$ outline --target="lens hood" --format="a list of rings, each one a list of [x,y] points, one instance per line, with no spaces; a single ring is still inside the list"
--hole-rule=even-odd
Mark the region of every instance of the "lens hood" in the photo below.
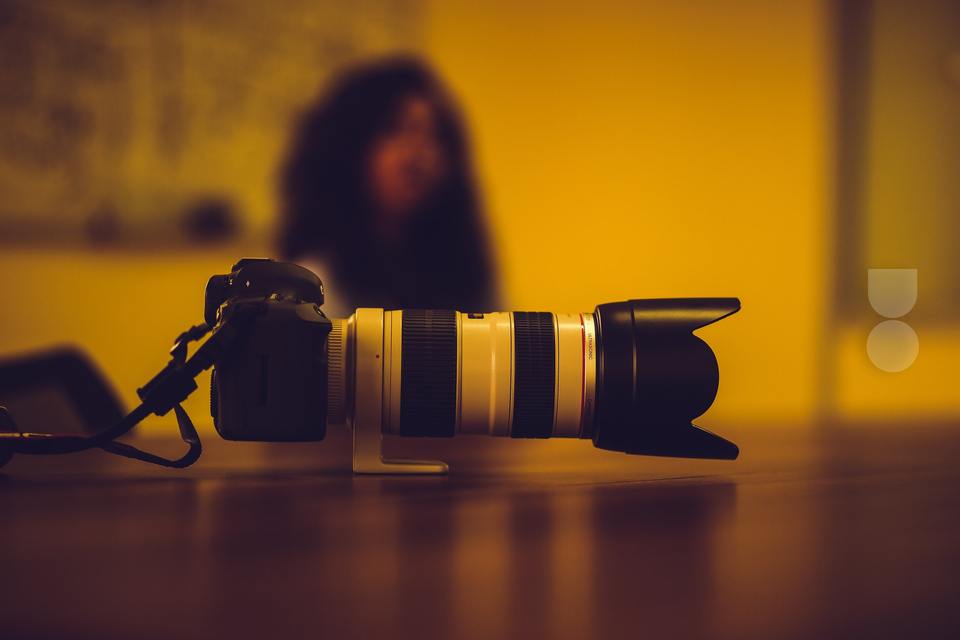
[[[735,459],[740,451],[734,443],[693,425],[692,421],[708,409],[716,396],[719,380],[717,361],[710,347],[692,332],[738,311],[741,303],[735,298],[681,298],[636,300],[599,305],[595,312],[599,350],[597,370],[597,404],[593,435],[594,446],[634,454],[702,458]]]

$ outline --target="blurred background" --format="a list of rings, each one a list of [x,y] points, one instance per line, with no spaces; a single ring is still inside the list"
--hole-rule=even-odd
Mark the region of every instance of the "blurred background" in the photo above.
[[[766,1],[473,2],[416,0],[242,2],[222,0],[0,0],[0,355],[20,354],[56,344],[78,344],[91,353],[126,401],[165,363],[168,345],[181,329],[201,320],[204,283],[240,257],[277,255],[278,170],[298,117],[340,68],[385,54],[408,53],[423,58],[449,87],[464,116],[507,309],[589,311],[598,303],[632,297],[739,296],[743,312],[702,332],[718,354],[722,375],[720,394],[702,424],[733,423],[774,428],[808,428],[850,420],[937,420],[960,415],[960,398],[953,373],[960,358],[960,262],[954,249],[960,223],[960,4],[944,0]],[[867,273],[872,267],[917,269],[917,302],[904,318],[919,338],[919,356],[899,374],[882,371],[867,357],[867,337],[882,318],[867,300]],[[203,393],[197,392],[187,408],[208,429]]]

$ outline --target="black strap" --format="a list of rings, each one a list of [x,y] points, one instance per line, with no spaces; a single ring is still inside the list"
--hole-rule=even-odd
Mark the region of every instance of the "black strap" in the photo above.
[[[162,466],[174,468],[184,468],[188,467],[198,460],[202,453],[202,445],[191,419],[179,403],[174,407],[182,440],[189,445],[188,451],[180,458],[172,460],[141,450],[128,444],[116,441],[109,441],[103,444],[100,448],[110,453]]]
[[[204,324],[192,327],[180,335],[171,350],[172,358],[165,368],[137,392],[143,402],[121,420],[107,429],[91,436],[27,433],[20,431],[7,411],[0,406],[0,467],[15,453],[34,455],[71,453],[99,447],[107,452],[167,467],[184,468],[193,464],[201,456],[202,446],[194,425],[180,403],[197,388],[194,378],[212,365],[234,342],[246,326],[250,315],[237,314],[230,322],[220,324],[191,357],[187,359],[187,343],[202,339],[211,329]],[[176,414],[181,437],[188,446],[186,454],[175,460],[167,459],[114,440],[124,435],[150,414],[165,415],[172,408]]]

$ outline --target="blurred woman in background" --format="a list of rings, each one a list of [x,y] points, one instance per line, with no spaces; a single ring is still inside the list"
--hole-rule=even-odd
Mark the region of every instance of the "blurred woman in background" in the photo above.
[[[292,146],[282,176],[283,215],[280,251],[284,257],[311,268],[325,281],[331,311],[352,312],[356,307],[428,308],[482,311],[497,308],[495,277],[460,119],[435,76],[421,62],[405,58],[384,60],[352,70],[337,79],[325,97],[306,114]]]

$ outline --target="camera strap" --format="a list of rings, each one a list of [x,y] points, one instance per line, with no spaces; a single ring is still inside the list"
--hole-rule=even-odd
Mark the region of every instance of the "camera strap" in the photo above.
[[[220,323],[212,332],[208,324],[195,325],[179,335],[170,351],[171,359],[163,369],[137,392],[142,402],[118,422],[105,430],[90,436],[23,432],[18,429],[12,416],[0,406],[0,467],[14,454],[40,455],[70,453],[96,448],[118,455],[166,467],[185,468],[195,463],[202,453],[202,445],[198,434],[191,420],[181,404],[197,387],[195,379],[200,373],[209,368],[233,345],[246,325],[247,315],[237,314],[229,321]],[[172,409],[176,416],[181,438],[188,446],[187,452],[178,459],[168,459],[115,440],[127,433],[150,414],[163,416]],[[204,338],[209,333],[209,338],[188,358],[188,344]]]
[[[187,452],[178,459],[168,459],[142,450],[125,443],[113,440],[103,443],[100,448],[110,453],[170,468],[186,468],[198,460],[202,453],[202,445],[193,423],[181,405],[177,404],[173,407],[177,420],[181,438],[189,447]]]

